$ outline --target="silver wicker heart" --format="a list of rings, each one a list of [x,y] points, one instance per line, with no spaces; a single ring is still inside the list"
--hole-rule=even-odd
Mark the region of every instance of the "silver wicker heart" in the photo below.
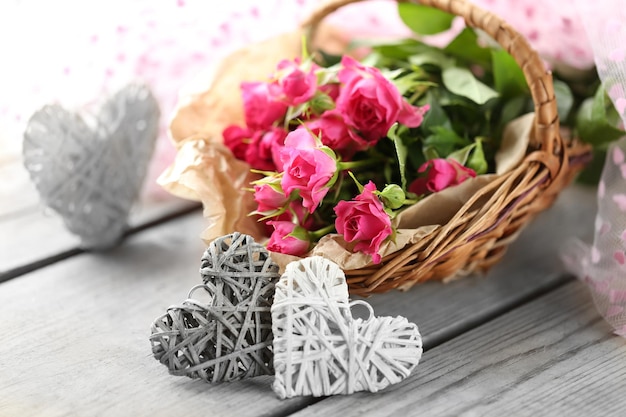
[[[188,299],[179,305],[168,308],[167,313],[154,321],[150,337],[154,357],[168,367],[171,374],[203,379],[208,382],[223,382],[261,375],[273,374],[272,359],[272,330],[270,308],[274,292],[275,281],[279,278],[278,265],[272,262],[266,249],[249,236],[237,233],[214,240],[202,258],[201,273],[205,284],[192,288]],[[211,299],[207,303],[193,298],[199,290]]]
[[[350,303],[348,299],[348,289],[343,271],[335,263],[320,257],[312,257],[288,264],[285,272],[276,286],[274,301],[271,309],[272,319],[275,378],[273,389],[280,398],[286,398],[303,395],[324,396],[338,394],[348,394],[359,391],[375,392],[406,378],[417,365],[422,353],[422,342],[417,326],[403,317],[373,317],[373,311],[370,305],[362,301]],[[356,304],[366,305],[370,312],[370,317],[366,320],[352,318],[351,307]]]
[[[35,113],[29,121],[24,136],[23,152],[25,165],[44,203],[60,214],[69,230],[80,237],[82,248],[104,249],[118,242],[127,228],[128,214],[139,193],[153,149],[158,130],[159,111],[157,102],[147,87],[133,84],[124,88],[105,102],[97,115],[86,117],[68,111],[58,105],[48,105]]]

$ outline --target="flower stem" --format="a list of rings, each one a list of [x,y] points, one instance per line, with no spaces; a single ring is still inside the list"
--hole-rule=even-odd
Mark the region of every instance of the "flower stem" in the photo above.
[[[338,162],[338,170],[347,170],[378,165],[382,162],[378,159],[372,159],[368,159],[356,161],[342,162]]]
[[[334,231],[335,229],[335,224],[331,224],[327,226],[322,228],[315,231],[311,231],[309,232],[309,236],[311,241],[317,241],[322,237]]]

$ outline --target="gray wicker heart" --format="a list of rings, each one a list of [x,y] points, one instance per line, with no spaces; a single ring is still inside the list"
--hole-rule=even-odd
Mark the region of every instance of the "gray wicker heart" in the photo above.
[[[406,378],[417,365],[422,353],[422,342],[417,326],[403,317],[373,317],[373,311],[370,305],[362,301],[349,303],[348,290],[344,273],[336,264],[321,257],[311,257],[289,264],[277,285],[272,313],[274,340],[274,356],[275,378],[273,389],[280,398],[304,395],[322,396],[367,391],[375,392]],[[366,320],[352,318],[351,307],[356,304],[366,305],[370,312],[370,317]]]
[[[151,339],[154,357],[167,367],[171,374],[199,378],[209,382],[221,382],[262,375],[273,374],[272,357],[272,330],[270,309],[274,293],[275,282],[279,279],[278,265],[271,261],[269,254],[262,245],[258,244],[249,236],[236,233],[215,240],[206,251],[202,259],[201,274],[205,283],[192,289],[188,299],[180,305],[170,307],[167,313],[153,321]],[[196,291],[203,291],[210,299],[209,303],[191,299]]]
[[[92,249],[102,249],[110,247],[118,242],[127,228],[128,213],[139,194],[158,132],[159,111],[157,102],[147,87],[138,85],[129,85],[105,102],[97,115],[85,118],[78,114],[70,112],[58,105],[47,105],[32,116],[25,131],[23,149],[24,163],[44,203],[59,213],[68,229],[80,237],[82,247]]]

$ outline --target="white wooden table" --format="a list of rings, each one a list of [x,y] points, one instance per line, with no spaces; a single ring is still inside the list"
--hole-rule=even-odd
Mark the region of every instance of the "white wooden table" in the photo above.
[[[597,313],[584,286],[563,272],[557,253],[567,237],[592,238],[595,191],[576,187],[567,191],[552,209],[536,220],[509,250],[505,259],[486,276],[473,276],[447,284],[426,283],[404,293],[393,292],[369,298],[378,315],[404,315],[419,325],[426,348],[420,365],[406,381],[376,394],[363,393],[326,398],[303,397],[279,401],[271,390],[271,376],[217,385],[171,375],[152,356],[148,339],[152,320],[186,297],[188,289],[201,281],[197,270],[204,247],[198,236],[204,226],[200,211],[182,200],[145,201],[133,217],[134,228],[122,246],[107,253],[88,253],[77,249],[77,239],[68,233],[54,214],[43,211],[16,154],[3,155],[0,165],[0,308],[0,417],[29,416],[322,416],[400,415],[433,416],[626,416],[626,341],[615,336]]]

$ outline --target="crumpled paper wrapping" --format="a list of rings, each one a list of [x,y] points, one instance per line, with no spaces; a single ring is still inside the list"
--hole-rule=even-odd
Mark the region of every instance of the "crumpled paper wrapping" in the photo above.
[[[202,237],[207,242],[236,230],[253,236],[258,239],[262,236],[262,225],[246,215],[255,208],[251,193],[243,189],[249,186],[251,176],[248,164],[235,158],[226,146],[217,142],[205,140],[201,137],[194,136],[178,143],[178,151],[175,163],[164,172],[159,179],[160,184],[170,192],[181,197],[202,202],[204,208],[203,215],[209,222],[209,227],[203,232]]]
[[[515,168],[523,159],[528,148],[533,127],[534,113],[529,113],[518,118],[510,122],[504,130],[500,148],[495,157],[496,167],[496,173],[501,175]]]
[[[222,131],[230,124],[243,125],[243,105],[240,92],[240,82],[263,80],[273,73],[278,61],[299,56],[303,32],[299,31],[280,36],[259,44],[252,45],[234,53],[223,62],[206,90],[179,106],[170,126],[170,133],[178,149],[177,157],[174,163],[159,179],[159,183],[170,192],[184,198],[202,201],[209,225],[201,237],[208,243],[217,237],[237,231],[251,235],[259,242],[267,239],[264,226],[246,215],[256,208],[252,193],[242,189],[250,187],[249,183],[252,178],[247,163],[236,159],[222,143]],[[396,220],[398,229],[396,240],[382,245],[380,252],[383,257],[418,241],[449,221],[468,199],[479,189],[490,183],[497,175],[483,175],[468,180],[458,186],[430,195],[401,213]],[[501,174],[515,167],[524,157],[532,130],[533,113],[512,121],[505,129],[502,146],[496,158],[496,173]],[[351,252],[350,247],[340,235],[333,234],[322,237],[309,255],[321,255],[334,261],[344,270],[357,269],[372,263],[369,255]],[[328,51],[339,52],[346,49],[347,41],[339,32],[326,26],[320,29],[318,40]],[[284,269],[286,264],[300,258],[288,255],[272,254],[273,259]]]

